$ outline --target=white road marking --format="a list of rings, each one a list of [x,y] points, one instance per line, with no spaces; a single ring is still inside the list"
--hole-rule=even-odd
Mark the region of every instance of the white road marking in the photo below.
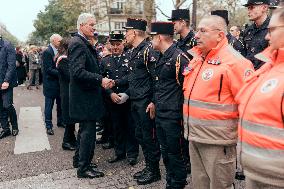
[[[14,154],[19,154],[33,152],[47,150],[51,150],[50,146],[46,132],[46,131],[41,110],[41,107],[21,107],[20,109],[19,120],[19,129],[20,131],[16,138],[14,152]]]

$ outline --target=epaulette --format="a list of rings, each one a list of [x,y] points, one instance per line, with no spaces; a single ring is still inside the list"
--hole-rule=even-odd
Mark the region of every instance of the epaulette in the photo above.
[[[149,74],[150,72],[148,66],[148,61],[150,48],[151,46],[150,45],[145,49],[143,55],[144,53],[144,63]]]
[[[177,57],[175,67],[176,65],[176,80],[178,84],[179,85],[180,85],[179,78],[180,64],[181,56],[183,53],[179,54]]]

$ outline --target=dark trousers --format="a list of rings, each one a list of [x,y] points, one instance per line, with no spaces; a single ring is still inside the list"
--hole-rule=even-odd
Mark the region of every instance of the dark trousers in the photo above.
[[[94,154],[95,147],[96,141],[96,122],[94,121],[87,121],[85,122],[81,122],[79,125],[79,129],[77,137],[77,146],[74,157],[73,156],[73,161],[78,163],[79,166],[77,171],[79,172],[83,172],[87,170],[93,158]]]
[[[53,127],[52,120],[52,111],[54,103],[55,99],[56,100],[57,110],[57,123],[62,123],[62,118],[61,101],[60,96],[59,96],[55,98],[45,97],[45,108],[44,112],[45,116],[45,121],[46,127],[47,129],[51,129]]]
[[[75,124],[66,124],[64,135],[63,139],[63,143],[70,143],[74,145],[76,145],[75,129]]]
[[[105,104],[107,105],[105,107],[106,109],[105,113],[100,122],[101,123],[103,127],[102,138],[100,138],[104,141],[107,141],[111,143],[113,143],[113,138],[112,123],[110,113],[111,109],[110,104],[110,102],[106,102]]]
[[[125,103],[120,105],[114,104],[111,105],[111,110],[110,114],[111,116],[114,140],[114,148],[116,156],[118,156],[122,157],[127,155],[128,158],[137,158],[139,153],[139,147],[138,142],[134,134],[135,132],[135,125],[132,118],[130,108],[130,104],[131,103],[127,102]]]
[[[151,120],[150,117],[149,113],[146,113],[146,108],[150,102],[147,100],[141,100],[139,101],[133,101],[131,105],[131,109],[134,121],[135,121],[136,128],[135,133],[137,139],[142,148],[143,153],[145,160],[146,166],[149,166],[150,169],[159,169],[160,151],[159,145],[156,134],[156,129],[154,120]]]
[[[18,129],[18,127],[17,116],[16,111],[13,105],[13,88],[9,88],[5,90],[0,90],[0,122],[3,130],[10,130],[9,125],[8,119],[9,117],[12,127],[12,129]]]
[[[183,137],[182,139],[183,141],[182,151],[184,156],[185,164],[186,162],[187,169],[191,170],[191,165],[189,151],[189,141]]]
[[[161,147],[161,151],[163,159],[164,164],[166,168],[166,174],[167,172],[166,179],[168,184],[173,188],[183,188],[185,185],[187,176],[186,167],[182,150],[183,142],[182,138],[183,138],[182,132],[183,128],[181,123],[182,123],[180,119],[176,119],[164,118],[156,117],[157,136]]]

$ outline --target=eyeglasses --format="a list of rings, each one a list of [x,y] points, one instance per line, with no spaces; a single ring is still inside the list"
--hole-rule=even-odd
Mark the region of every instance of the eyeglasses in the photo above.
[[[198,29],[196,30],[196,34],[200,32],[202,34],[212,31],[222,31],[219,29],[211,29],[207,30],[203,28]]]
[[[269,35],[270,33],[271,35],[271,31],[272,33],[276,28],[283,27],[284,27],[284,25],[281,25],[277,26],[267,27]]]

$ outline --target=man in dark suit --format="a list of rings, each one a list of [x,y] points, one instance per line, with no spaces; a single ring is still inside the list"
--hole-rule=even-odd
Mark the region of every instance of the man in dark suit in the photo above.
[[[45,123],[47,131],[47,134],[52,135],[54,135],[52,120],[52,111],[54,103],[55,99],[56,100],[57,108],[57,126],[60,127],[65,127],[62,123],[62,119],[60,93],[59,81],[58,72],[55,61],[57,53],[57,49],[59,46],[60,42],[62,38],[59,34],[53,34],[50,38],[50,44],[47,49],[43,52],[42,58],[43,62],[43,93],[45,97],[45,108],[44,112],[45,118]]]
[[[114,81],[110,79],[104,78],[99,74],[100,70],[96,51],[94,47],[90,42],[94,36],[95,17],[91,14],[83,13],[78,17],[77,24],[78,34],[77,32],[71,40],[68,47],[68,55],[70,63],[70,87],[69,91],[70,103],[69,102],[70,110],[70,117],[77,122],[79,122],[79,129],[77,139],[77,147],[73,161],[73,166],[78,167],[77,172],[77,176],[80,178],[90,178],[103,177],[104,173],[97,171],[91,162],[93,158],[96,140],[96,123],[104,114],[104,107],[102,93],[102,87],[107,88],[113,87]]]
[[[12,125],[12,133],[15,137],[18,133],[18,128],[17,117],[15,109],[13,105],[13,87],[17,87],[16,61],[16,54],[15,49],[11,43],[5,40],[0,36],[0,121],[2,128],[2,130],[0,134],[0,139],[1,139],[10,135],[11,135],[11,131],[9,127],[8,119],[8,115],[10,116],[10,120],[13,124]]]

